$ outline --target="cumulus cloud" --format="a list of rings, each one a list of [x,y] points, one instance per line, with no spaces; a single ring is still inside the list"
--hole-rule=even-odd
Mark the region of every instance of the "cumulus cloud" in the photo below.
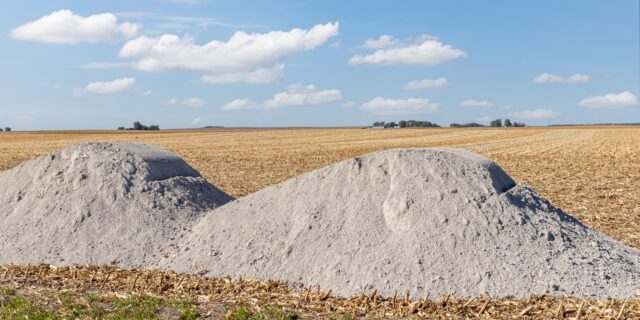
[[[192,125],[196,125],[202,122],[201,118],[194,118],[191,122]]]
[[[151,71],[178,69],[203,72],[202,81],[215,83],[226,82],[245,82],[262,83],[275,80],[281,76],[284,68],[281,62],[284,58],[294,54],[313,49],[323,44],[338,34],[339,23],[316,24],[310,30],[295,28],[288,31],[274,31],[266,33],[248,33],[240,31],[235,33],[226,41],[213,40],[203,45],[196,44],[193,38],[167,34],[157,37],[142,36],[127,42],[121,49],[119,55],[123,58],[137,58],[132,64],[135,69]]]
[[[378,96],[360,106],[361,110],[373,113],[377,115],[407,115],[411,114],[434,113],[438,111],[439,104],[430,102],[428,99],[415,98],[401,99],[389,99]]]
[[[445,86],[448,82],[446,78],[442,77],[441,78],[435,79],[425,79],[417,81],[411,81],[404,85],[404,89],[413,90],[417,89],[432,88],[440,87]]]
[[[206,100],[196,97],[192,97],[181,100],[179,100],[175,98],[172,98],[165,101],[164,104],[169,105],[178,105],[188,107],[198,107],[202,106],[206,104]]]
[[[400,44],[399,40],[395,39],[391,36],[387,35],[382,35],[377,39],[370,39],[366,40],[363,46],[364,48],[369,49],[380,49]]]
[[[90,43],[106,42],[135,37],[143,26],[129,22],[119,23],[116,15],[109,13],[104,13],[83,17],[75,14],[69,10],[59,10],[38,19],[15,28],[11,31],[10,36],[15,39],[48,43],[67,44],[75,44],[83,42]]]
[[[132,89],[135,84],[135,78],[122,78],[109,81],[98,81],[87,84],[84,88],[80,89],[74,89],[74,96],[81,96],[88,93],[99,94],[111,94],[120,92]]]
[[[557,117],[561,113],[555,112],[551,109],[536,109],[534,110],[526,110],[519,112],[514,112],[509,114],[518,119],[527,120],[534,120],[547,119]]]
[[[480,100],[469,99],[462,101],[459,105],[463,107],[486,107],[493,106],[493,104],[491,102],[483,100]]]
[[[354,106],[355,106],[356,103],[354,101],[348,100],[350,101],[347,101],[341,104],[341,108],[350,108]]]
[[[605,108],[622,107],[626,107],[638,105],[638,100],[636,96],[629,91],[626,91],[618,93],[612,93],[604,95],[596,96],[591,96],[584,99],[578,103],[578,106],[589,108]]]
[[[366,64],[379,64],[383,65],[404,64],[413,64],[432,65],[439,64],[448,60],[456,59],[468,56],[464,51],[457,49],[448,44],[444,44],[434,37],[426,35],[423,35],[408,43],[403,43],[390,37],[383,36],[376,40],[368,40],[364,46],[370,48],[380,47],[371,54],[361,55],[355,55],[349,59],[349,63],[353,65]]]
[[[279,64],[270,68],[264,68],[251,71],[233,73],[211,74],[206,74],[201,77],[201,81],[208,83],[238,83],[242,82],[256,84],[270,83],[283,77],[284,73],[284,64]]]
[[[172,99],[169,99],[165,101],[164,100],[164,104],[169,105],[176,105],[178,104],[178,100],[174,98],[170,98]]]
[[[145,90],[140,93],[140,94],[144,96],[148,96],[152,94],[152,90]]]
[[[202,106],[206,104],[206,101],[203,99],[196,97],[190,97],[192,98],[188,98],[182,101],[182,105],[189,107],[197,107]]]
[[[318,91],[314,85],[302,86],[304,85],[292,85],[286,91],[278,93],[272,98],[264,102],[264,106],[267,108],[277,108],[291,106],[313,105],[337,101],[342,99],[341,92],[335,89],[323,90]]]
[[[234,99],[234,100],[226,104],[221,107],[221,110],[228,110],[226,111],[233,110],[253,109],[257,109],[259,106],[254,102],[248,99]]]
[[[342,96],[340,91],[335,89],[323,90],[319,90],[313,85],[305,85],[296,84],[288,87],[287,90],[276,94],[271,98],[261,103],[257,103],[247,99],[236,99],[228,103],[221,107],[222,110],[262,109],[264,110],[271,109],[294,106],[317,105],[341,100]]]
[[[590,82],[590,76],[578,73],[572,75],[567,77],[562,76],[548,73],[543,73],[533,79],[534,83],[541,84],[572,84]]]

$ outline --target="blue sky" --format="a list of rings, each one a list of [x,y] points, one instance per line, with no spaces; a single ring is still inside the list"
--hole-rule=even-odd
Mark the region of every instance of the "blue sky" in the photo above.
[[[20,130],[49,129],[110,129],[136,121],[168,128],[184,128],[211,125],[236,126],[346,126],[404,119],[429,120],[445,126],[452,122],[484,122],[493,118],[507,118],[533,125],[564,123],[640,122],[640,43],[640,9],[638,0],[585,1],[275,1],[146,0],[142,1],[26,1],[1,3],[0,36],[0,125]]]

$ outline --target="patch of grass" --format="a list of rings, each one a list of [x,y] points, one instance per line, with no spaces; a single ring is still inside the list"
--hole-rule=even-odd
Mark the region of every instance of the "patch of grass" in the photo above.
[[[0,301],[0,319],[11,320],[22,320],[26,319],[33,320],[39,320],[60,319],[60,317],[53,313],[26,300],[21,297],[17,296],[10,294],[5,295],[4,289],[2,294],[4,297]]]
[[[16,295],[16,291],[14,289],[8,288],[0,288],[0,298],[6,298],[10,296],[14,296]]]
[[[133,296],[128,298],[115,300],[111,305],[113,309],[111,313],[105,319],[118,320],[132,320],[159,319],[158,314],[161,304],[161,300],[155,297],[143,296]]]
[[[91,294],[85,298],[83,297],[71,292],[65,292],[57,296],[62,305],[61,311],[66,318],[73,319],[81,318],[98,319],[104,316],[105,312],[99,307],[91,303],[99,301],[99,297],[95,297],[90,300]]]
[[[139,320],[167,318],[185,320],[194,320],[201,317],[198,305],[188,300],[169,300],[148,296],[134,296],[112,300],[94,293],[85,293],[71,292],[55,293],[45,298],[38,293],[26,295],[13,289],[5,288],[0,288],[0,320],[10,320],[71,319],[82,319]]]
[[[172,307],[178,309],[179,315],[179,320],[192,320],[200,318],[200,314],[197,307],[198,306],[187,300],[179,300],[172,303]]]
[[[296,320],[300,318],[297,315],[289,313],[280,308],[274,307],[263,307],[259,312],[255,313],[251,311],[248,307],[242,306],[228,312],[226,318],[228,320]]]
[[[241,306],[227,313],[226,319],[229,320],[254,320],[258,319],[253,314],[247,307]]]

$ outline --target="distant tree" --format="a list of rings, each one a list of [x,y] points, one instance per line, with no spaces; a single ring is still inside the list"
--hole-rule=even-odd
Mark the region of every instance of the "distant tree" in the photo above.
[[[394,128],[398,125],[396,123],[392,121],[392,122],[387,123],[383,126],[386,128]]]
[[[491,120],[490,125],[492,127],[502,127],[502,121],[501,119],[497,119],[492,121]]]
[[[454,123],[450,124],[449,127],[458,128],[475,127],[484,127],[484,125],[477,123],[473,122],[471,123],[462,123],[464,124]]]
[[[406,121],[406,127],[414,128],[415,127],[441,127],[437,124],[433,123],[429,121],[423,121],[410,120]]]
[[[385,122],[383,121],[375,121],[373,124],[373,126],[385,126]]]
[[[514,122],[513,125],[513,127],[524,127],[527,126],[523,123]]]
[[[0,126],[0,132],[3,132],[3,130]]]
[[[144,125],[137,121],[133,123],[133,127],[131,128],[118,127],[117,129],[120,130],[140,130],[144,131],[149,130],[160,130],[160,129],[159,125],[152,125],[148,126]]]
[[[4,131],[5,130],[7,132],[9,132],[13,130],[9,127],[5,127]]]
[[[507,127],[511,127],[512,125],[511,121],[509,120],[511,119],[505,119],[504,122],[504,126]]]
[[[399,127],[402,128],[406,128],[407,126],[407,121],[403,120],[399,121]]]

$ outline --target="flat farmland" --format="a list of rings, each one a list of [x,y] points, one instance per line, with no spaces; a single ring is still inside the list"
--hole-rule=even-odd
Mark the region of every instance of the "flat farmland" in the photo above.
[[[208,181],[237,198],[317,168],[355,156],[383,149],[417,147],[455,147],[477,152],[495,161],[517,181],[527,183],[558,206],[574,215],[584,223],[632,247],[640,248],[640,127],[553,127],[548,128],[414,129],[243,129],[183,130],[152,132],[83,131],[63,132],[13,132],[0,134],[0,171],[9,169],[29,159],[76,143],[94,141],[135,141],[155,144],[173,151],[202,173]]]

